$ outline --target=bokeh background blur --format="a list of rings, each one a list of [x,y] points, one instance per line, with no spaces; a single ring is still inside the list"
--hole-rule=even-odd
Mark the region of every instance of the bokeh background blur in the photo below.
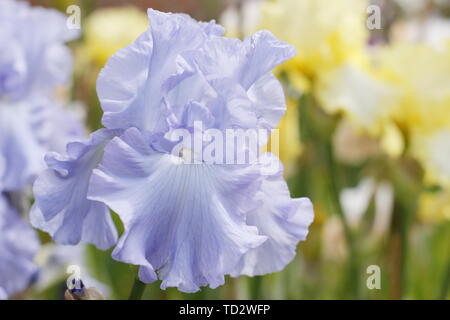
[[[148,285],[143,298],[150,299],[449,299],[450,267],[450,0],[439,0],[155,0],[122,1],[118,0],[32,0],[33,5],[56,8],[64,12],[73,3],[81,8],[81,38],[70,43],[75,59],[75,70],[69,97],[86,109],[86,124],[91,131],[101,127],[101,113],[95,86],[97,75],[109,57],[117,50],[127,45],[147,28],[146,8],[189,14],[200,21],[214,19],[224,25],[229,36],[242,38],[260,29],[267,29],[296,47],[298,55],[275,71],[284,86],[289,109],[280,126],[280,153],[292,195],[311,197],[316,215],[307,240],[299,245],[296,259],[281,272],[261,277],[227,278],[225,285],[215,290],[205,289],[195,294],[183,294],[175,289],[161,290],[158,283]],[[57,247],[41,232],[41,238],[46,243],[38,257],[44,271],[44,280],[23,294],[21,298],[60,299],[65,289],[66,265],[80,263],[87,287],[95,286],[110,299],[128,298],[135,271],[132,267],[112,260],[109,253],[87,246],[72,248]],[[380,267],[381,289],[369,289],[367,283],[372,265]]]

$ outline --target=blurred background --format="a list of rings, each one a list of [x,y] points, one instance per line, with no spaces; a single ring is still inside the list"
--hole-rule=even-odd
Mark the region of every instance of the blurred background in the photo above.
[[[449,299],[450,269],[450,0],[274,0],[138,0],[134,1],[108,0],[31,0],[32,5],[56,8],[64,12],[72,4],[81,7],[81,38],[70,43],[75,59],[75,70],[69,96],[86,110],[86,126],[92,131],[101,127],[101,110],[97,98],[95,84],[98,73],[114,52],[130,43],[147,28],[146,8],[186,13],[199,20],[215,20],[224,25],[228,36],[242,38],[260,29],[267,29],[296,47],[298,55],[277,69],[276,74],[285,86],[288,110],[280,126],[280,151],[292,195],[310,197],[315,205],[315,219],[307,240],[299,245],[296,259],[281,272],[261,277],[227,278],[225,285],[215,290],[205,289],[195,294],[183,294],[174,289],[161,290],[158,283],[148,285],[143,298],[151,299]],[[111,299],[126,299],[131,291],[135,269],[111,259],[110,252],[100,251],[91,246],[61,247],[52,244],[46,235],[41,233],[44,245],[38,257],[44,274],[39,283],[23,294],[22,298],[61,299],[65,289],[66,266],[74,263],[82,266],[82,276],[87,287],[94,286]],[[367,282],[373,271],[370,266],[380,267],[381,287],[369,289]]]

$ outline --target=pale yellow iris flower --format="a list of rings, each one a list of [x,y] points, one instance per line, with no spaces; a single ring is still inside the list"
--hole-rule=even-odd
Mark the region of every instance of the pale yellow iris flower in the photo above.
[[[379,51],[377,63],[386,76],[390,78],[401,93],[399,101],[393,117],[405,133],[409,142],[409,151],[421,164],[425,171],[425,183],[430,184],[438,184],[444,189],[436,193],[424,193],[420,200],[419,212],[422,217],[428,220],[449,217],[450,199],[450,47],[437,48],[428,44],[396,43]]]
[[[427,193],[421,200],[421,207],[435,198],[437,204],[428,206],[429,210],[436,210],[436,216],[448,216],[450,178],[450,47],[444,45],[439,47],[421,43],[402,43],[398,41],[367,51],[368,30],[366,24],[368,2],[359,0],[276,0],[265,2],[262,7],[261,27],[270,30],[278,37],[294,45],[297,50],[297,56],[281,66],[279,70],[287,76],[291,85],[301,93],[311,93],[327,113],[341,112],[354,124],[379,140],[380,146],[384,152],[396,157],[406,152],[418,159],[425,170],[427,183],[436,183],[444,187],[444,191],[435,196]]]
[[[290,84],[299,92],[313,94],[328,113],[344,112],[360,126],[371,132],[377,132],[381,130],[378,122],[387,117],[387,107],[379,108],[384,102],[389,100],[392,94],[391,89],[382,82],[372,73],[366,51],[368,32],[365,24],[367,16],[366,11],[368,2],[359,0],[278,0],[264,2],[261,8],[260,28],[267,29],[283,40],[295,46],[297,51],[297,56],[282,65],[277,71],[286,74]],[[297,110],[288,113],[279,129],[287,134],[298,131],[298,119]],[[283,162],[288,163],[299,156],[295,153],[289,152],[281,155]],[[288,108],[297,108],[292,102]],[[289,124],[291,129],[284,128]],[[282,141],[282,146],[287,142]]]
[[[368,34],[365,25],[367,2],[359,0],[279,0],[275,1],[266,1],[262,7],[261,27],[270,30],[278,37],[296,47],[298,55],[282,66],[283,69],[288,70],[293,83],[303,92],[308,91],[318,74],[340,66],[345,62],[361,60],[367,40]]]
[[[356,129],[379,139],[382,149],[392,156],[398,156],[404,151],[404,140],[400,131],[392,119],[392,113],[399,97],[398,89],[391,85],[391,81],[372,64],[372,57],[367,48],[368,34],[366,23],[368,17],[367,12],[369,2],[364,0],[278,0],[274,1],[266,1],[262,7],[261,27],[270,30],[278,37],[294,45],[297,50],[297,56],[281,66],[278,70],[287,75],[290,83],[298,92],[312,94],[324,110],[331,114],[342,113],[349,119]]]

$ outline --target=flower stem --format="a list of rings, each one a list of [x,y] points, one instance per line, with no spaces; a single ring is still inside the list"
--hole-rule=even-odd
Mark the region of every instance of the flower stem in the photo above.
[[[251,299],[256,300],[258,300],[262,299],[262,277],[260,276],[256,276],[251,279]]]
[[[128,300],[141,300],[146,287],[147,286],[136,277],[134,280],[134,281],[130,295]]]
[[[359,269],[358,254],[356,246],[354,234],[349,225],[346,217],[343,211],[339,198],[339,189],[337,183],[337,175],[336,164],[333,157],[333,150],[331,141],[326,142],[326,150],[328,173],[329,179],[331,200],[338,216],[341,221],[344,231],[346,241],[349,252],[349,286],[351,290],[353,298],[358,299],[359,297]]]
[[[396,203],[394,209],[390,239],[390,289],[390,299],[399,300],[403,297],[405,287],[404,285],[405,269],[404,271],[406,252],[406,246],[405,237],[406,233],[405,224],[405,210]]]
[[[349,275],[348,279],[352,297],[358,300],[359,296],[359,278],[360,280],[358,254],[354,234],[349,225],[340,203],[339,196],[340,191],[339,189],[337,164],[334,158],[332,140],[334,134],[336,119],[328,117],[322,114],[313,96],[308,95],[300,98],[300,127],[302,140],[305,145],[310,147],[315,156],[313,156],[313,162],[308,164],[313,171],[316,170],[317,164],[314,159],[325,158],[324,166],[323,168],[326,172],[328,183],[327,189],[330,196],[329,199],[331,205],[337,214],[343,226],[345,235],[346,242],[349,252]]]
[[[448,260],[443,281],[439,299],[445,300],[447,297],[450,291],[450,258],[449,256]]]
[[[403,157],[388,166],[388,173],[396,191],[391,231],[391,289],[390,295],[391,299],[403,299],[408,290],[408,278],[407,262],[409,251],[409,240],[411,224],[417,212],[417,203],[421,190],[420,180],[413,169],[413,164],[410,159]]]

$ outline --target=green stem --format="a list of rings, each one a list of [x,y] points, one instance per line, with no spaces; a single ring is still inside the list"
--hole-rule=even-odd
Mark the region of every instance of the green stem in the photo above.
[[[394,209],[391,233],[392,255],[391,260],[393,262],[392,271],[392,278],[391,299],[400,299],[404,298],[408,283],[407,278],[407,265],[409,242],[409,233],[412,221],[416,214],[417,208],[417,202],[420,192],[420,186],[416,183],[417,178],[405,169],[409,166],[408,159],[403,158],[388,167],[389,173],[396,192],[396,199],[394,203]]]
[[[340,203],[339,196],[338,172],[333,154],[332,139],[334,132],[335,124],[335,120],[320,114],[313,97],[309,95],[301,98],[300,103],[300,126],[302,141],[311,149],[314,154],[325,155],[325,168],[328,178],[328,185],[331,204],[338,216],[343,226],[345,235],[346,243],[349,250],[349,286],[351,290],[353,298],[359,299],[359,269],[358,254],[354,235],[349,225]],[[313,171],[316,166],[315,161],[313,156],[313,162],[309,164]],[[319,129],[327,134],[321,135]]]
[[[407,276],[407,261],[409,252],[409,237],[411,221],[412,217],[415,215],[416,209],[415,207],[408,207],[403,214],[400,221],[401,225],[400,226],[400,264],[399,268],[400,274],[400,294],[399,299],[403,299],[407,290],[408,281]]]
[[[450,291],[450,256],[448,259],[447,267],[445,271],[444,279],[441,290],[439,299],[446,300]]]
[[[406,232],[405,215],[407,212],[405,208],[401,206],[401,205],[397,199],[394,208],[390,240],[390,262],[391,266],[390,285],[390,298],[397,301],[403,297],[405,286],[405,274],[404,270],[406,254]]]
[[[146,285],[137,278],[135,278],[130,295],[128,300],[141,300],[146,287]]]
[[[337,182],[337,174],[336,164],[333,157],[333,150],[331,141],[326,142],[326,152],[330,191],[331,199],[334,207],[343,226],[346,241],[349,252],[349,285],[351,289],[353,297],[357,300],[359,297],[359,271],[358,254],[354,234],[350,227],[339,200],[339,188]]]
[[[257,276],[250,279],[251,283],[250,281],[251,287],[250,291],[251,293],[251,299],[254,300],[258,300],[262,299],[262,294],[261,296],[262,288],[262,278],[261,276]]]

